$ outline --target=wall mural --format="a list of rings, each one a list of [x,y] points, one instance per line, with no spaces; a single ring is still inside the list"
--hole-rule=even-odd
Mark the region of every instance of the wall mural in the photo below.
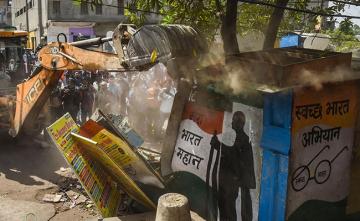
[[[292,150],[290,158],[289,183],[288,187],[287,214],[288,220],[305,220],[306,214],[312,214],[314,220],[331,220],[345,212],[346,200],[349,191],[350,167],[351,157],[354,139],[354,132],[357,110],[357,90],[354,84],[349,83],[340,85],[325,85],[322,90],[316,91],[308,88],[294,92],[293,115],[292,140]],[[315,214],[325,208],[334,208],[331,212],[321,214],[316,218]]]
[[[198,177],[205,183],[204,187],[209,187],[206,191],[205,199],[207,203],[203,216],[205,215],[208,220],[239,220],[248,221],[257,220],[258,215],[262,152],[259,146],[261,137],[262,119],[262,110],[239,103],[231,103],[232,111],[226,111],[207,107],[194,102],[188,102],[185,107],[183,114],[178,136],[172,159],[172,170],[175,172],[188,172]]]

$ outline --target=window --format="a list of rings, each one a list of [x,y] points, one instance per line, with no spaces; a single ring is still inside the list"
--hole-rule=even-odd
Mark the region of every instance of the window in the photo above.
[[[118,15],[123,15],[124,13],[124,0],[118,0]]]
[[[83,15],[87,15],[88,13],[88,5],[86,1],[82,1],[80,7],[80,14]]]
[[[51,2],[53,3],[52,11],[54,15],[60,15],[61,11],[60,10],[61,6],[60,8],[60,1],[55,1]]]
[[[102,13],[102,4],[98,4],[100,3],[96,4],[96,13],[97,15],[101,15]]]

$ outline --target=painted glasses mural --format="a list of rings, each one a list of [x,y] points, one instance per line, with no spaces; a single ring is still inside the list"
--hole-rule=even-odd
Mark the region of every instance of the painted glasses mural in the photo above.
[[[222,220],[226,221],[239,220],[248,221],[257,220],[260,183],[261,159],[261,152],[259,145],[261,136],[262,120],[262,110],[239,103],[231,102],[229,110],[223,110],[226,108],[211,108],[206,105],[195,102],[189,101],[186,105],[184,110],[177,140],[173,155],[172,164],[172,170],[179,173],[186,172],[201,179],[203,184],[202,188],[206,188],[203,204],[206,204],[200,214],[210,220]]]

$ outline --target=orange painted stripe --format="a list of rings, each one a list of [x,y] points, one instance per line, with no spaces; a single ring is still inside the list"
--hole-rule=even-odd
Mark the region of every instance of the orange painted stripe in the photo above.
[[[222,133],[222,129],[224,116],[224,112],[220,111],[213,110],[202,106],[197,105],[193,103],[187,103],[184,110],[182,118],[183,120],[188,119],[193,120],[201,129],[207,133],[212,134],[217,133],[215,134],[220,134]]]

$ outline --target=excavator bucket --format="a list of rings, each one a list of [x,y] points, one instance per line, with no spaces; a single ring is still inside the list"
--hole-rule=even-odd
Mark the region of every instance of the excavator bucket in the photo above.
[[[181,58],[191,59],[208,52],[208,48],[205,40],[193,27],[182,25],[147,25],[143,26],[134,32],[127,42],[117,36],[125,36],[124,32],[120,33],[123,28],[120,24],[114,32],[114,44],[118,53],[118,54],[125,64],[130,67],[141,69],[157,62],[165,63],[172,59]]]

